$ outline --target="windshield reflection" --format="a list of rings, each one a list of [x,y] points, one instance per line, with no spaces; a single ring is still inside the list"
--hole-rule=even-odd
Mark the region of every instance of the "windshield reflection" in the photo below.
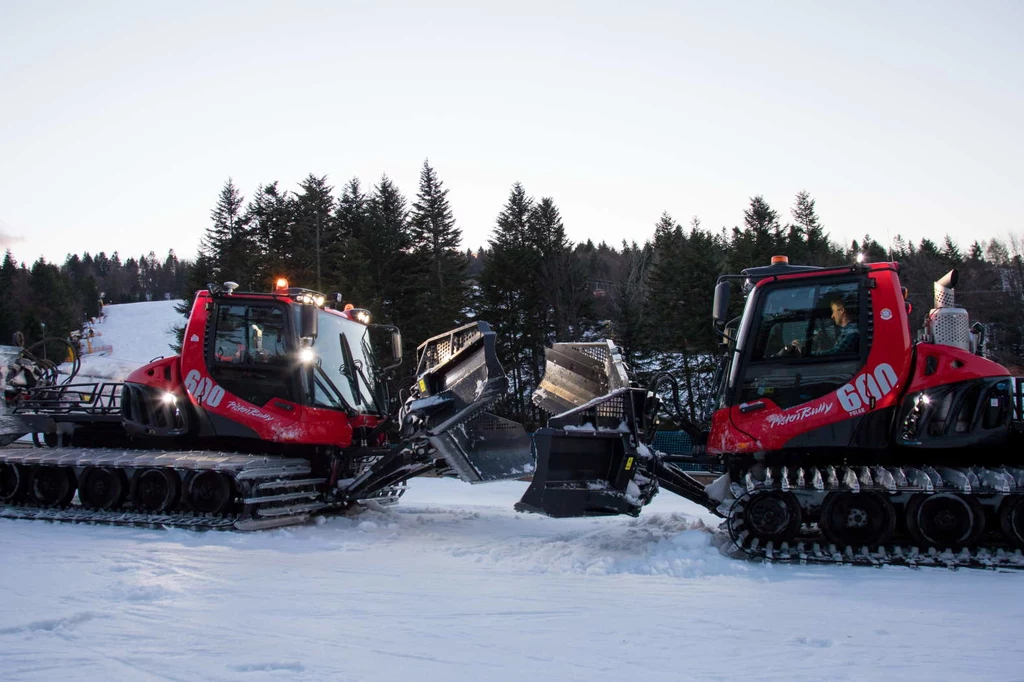
[[[313,374],[313,389],[314,405],[336,409],[352,408],[361,413],[379,413],[374,398],[380,399],[376,383],[377,371],[373,354],[370,352],[369,329],[363,325],[322,309],[318,314],[318,333],[313,345],[318,359]]]

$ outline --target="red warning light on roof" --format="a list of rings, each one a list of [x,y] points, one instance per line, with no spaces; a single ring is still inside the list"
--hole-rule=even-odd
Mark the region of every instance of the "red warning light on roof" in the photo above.
[[[775,255],[777,256],[772,256],[771,261],[771,265],[782,264],[788,264],[788,256],[782,255]]]

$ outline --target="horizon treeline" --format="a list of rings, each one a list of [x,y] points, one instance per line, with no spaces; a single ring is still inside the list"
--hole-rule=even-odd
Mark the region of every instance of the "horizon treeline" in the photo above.
[[[267,291],[281,275],[294,285],[342,295],[345,301],[370,310],[376,322],[399,325],[407,347],[402,380],[415,369],[414,348],[427,338],[472,320],[487,320],[497,333],[499,354],[510,383],[507,399],[497,408],[501,414],[529,423],[539,419],[528,398],[543,373],[544,347],[554,341],[584,341],[613,337],[641,380],[661,371],[671,371],[688,381],[707,372],[707,357],[719,350],[710,315],[717,275],[767,263],[773,255],[786,254],[792,264],[839,265],[857,261],[900,261],[900,282],[910,290],[912,335],[932,305],[932,283],[953,266],[961,270],[956,302],[986,327],[986,354],[1016,370],[1024,347],[1024,244],[1019,239],[975,241],[964,249],[947,235],[940,242],[926,237],[915,245],[897,234],[887,249],[868,234],[844,247],[833,242],[809,192],[801,191],[785,216],[757,195],[748,201],[741,225],[712,232],[695,217],[685,227],[666,212],[655,223],[653,237],[642,243],[625,239],[618,245],[570,240],[553,197],[532,197],[521,183],[513,184],[485,246],[477,251],[465,248],[448,192],[436,171],[424,161],[415,195],[411,200],[385,175],[370,187],[354,177],[337,189],[324,178],[309,174],[294,192],[281,190],[277,181],[259,185],[248,201],[230,178],[222,187],[194,261],[179,260],[172,253],[160,264],[153,254],[121,263],[116,256],[70,256],[61,267],[44,262],[18,266],[9,250],[0,271],[0,290],[14,294],[0,299],[0,343],[20,328],[30,340],[38,335],[40,321],[52,332],[98,311],[88,305],[104,291],[108,303],[181,296],[180,312],[187,316],[195,291],[211,282],[236,281],[240,290]],[[737,291],[735,313],[742,305]]]
[[[17,262],[11,249],[7,249],[0,270],[0,345],[12,344],[15,332],[24,333],[26,345],[32,345],[46,336],[66,337],[90,319],[98,317],[103,304],[136,302],[177,297],[184,287],[192,263],[178,259],[172,249],[162,261],[152,251],[139,257],[129,257],[122,261],[119,252],[75,255],[68,255],[62,265],[50,263],[41,257],[31,264]]]

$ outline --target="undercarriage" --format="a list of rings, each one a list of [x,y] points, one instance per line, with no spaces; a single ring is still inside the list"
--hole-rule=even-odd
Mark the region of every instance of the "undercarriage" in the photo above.
[[[766,467],[745,472],[740,482],[731,482],[727,476],[717,486],[728,489],[728,497],[716,508],[726,515],[727,553],[778,562],[926,566],[1000,568],[1024,568],[1024,469],[1005,466],[874,466],[835,466],[802,468]]]

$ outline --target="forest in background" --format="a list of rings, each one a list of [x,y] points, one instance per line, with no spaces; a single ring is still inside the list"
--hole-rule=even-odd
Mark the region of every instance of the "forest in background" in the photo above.
[[[414,368],[415,346],[427,338],[474,319],[487,320],[498,334],[499,353],[511,383],[500,413],[524,422],[538,419],[528,399],[543,371],[543,348],[551,342],[613,337],[641,379],[665,370],[686,378],[693,394],[709,370],[708,359],[718,348],[710,317],[716,276],[768,263],[773,255],[785,253],[793,264],[840,265],[857,261],[899,261],[901,282],[910,290],[912,328],[919,328],[932,303],[932,282],[954,266],[961,271],[956,301],[987,327],[986,354],[1017,371],[1024,345],[1024,243],[1015,238],[977,240],[963,247],[947,236],[939,241],[926,238],[915,244],[897,235],[887,247],[868,235],[845,246],[833,243],[809,193],[799,192],[786,217],[758,195],[749,200],[740,225],[715,231],[704,228],[696,216],[685,227],[666,212],[656,221],[652,238],[642,243],[625,239],[619,244],[570,241],[553,197],[532,197],[519,182],[512,185],[505,205],[499,208],[488,243],[477,250],[466,248],[443,182],[428,162],[423,162],[416,196],[410,201],[386,175],[368,188],[355,177],[336,190],[325,177],[307,176],[294,192],[282,190],[277,182],[259,185],[248,200],[230,178],[221,189],[195,260],[178,259],[172,250],[162,261],[153,253],[122,260],[118,253],[70,255],[59,265],[40,260],[19,264],[9,249],[0,268],[0,343],[8,343],[15,331],[23,332],[29,345],[46,334],[65,335],[99,313],[100,304],[182,297],[181,313],[186,316],[195,292],[210,282],[236,281],[242,290],[267,291],[277,277],[327,293],[340,292],[344,300],[371,311],[376,321],[400,326],[406,345],[405,379]]]

